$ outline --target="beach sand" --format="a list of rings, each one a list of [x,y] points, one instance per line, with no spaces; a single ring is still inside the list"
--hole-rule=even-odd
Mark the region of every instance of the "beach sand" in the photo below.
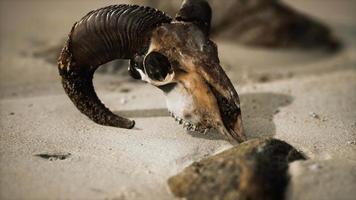
[[[188,133],[168,115],[162,92],[150,85],[135,81],[117,74],[96,74],[94,83],[98,94],[108,107],[136,121],[136,127],[131,130],[100,126],[91,121],[77,110],[63,91],[55,64],[46,60],[44,54],[53,54],[68,33],[72,24],[90,10],[125,1],[7,1],[1,0],[0,5],[0,191],[0,199],[174,199],[167,186],[167,179],[193,162],[222,151],[232,146],[228,141],[213,132],[206,135]],[[290,199],[354,199],[356,195],[356,15],[356,1],[287,0],[290,5],[326,23],[343,44],[343,48],[335,53],[313,50],[279,50],[252,48],[221,40],[217,41],[221,62],[240,95],[243,121],[248,138],[273,137],[288,142],[307,156],[308,160],[292,162],[289,169],[291,180],[287,195]]]

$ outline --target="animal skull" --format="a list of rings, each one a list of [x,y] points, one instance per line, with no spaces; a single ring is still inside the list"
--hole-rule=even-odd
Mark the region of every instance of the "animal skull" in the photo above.
[[[132,60],[131,71],[136,70],[141,79],[161,89],[165,93],[168,110],[178,123],[182,124],[187,130],[206,133],[210,128],[215,128],[220,132],[241,141],[244,139],[238,96],[219,64],[216,46],[196,25],[184,22],[176,22],[174,23],[162,25],[153,32],[149,49],[143,60],[143,64],[138,64]]]
[[[128,128],[135,126],[133,121],[115,115],[104,106],[98,99],[92,86],[92,74],[99,65],[104,63],[116,56],[111,54],[113,50],[122,51],[123,47],[111,41],[117,36],[121,37],[115,42],[129,40],[128,55],[120,55],[120,58],[131,58],[129,72],[133,78],[140,79],[160,88],[165,94],[168,110],[178,123],[182,124],[187,130],[205,133],[212,127],[228,137],[241,142],[246,139],[243,131],[239,98],[232,84],[219,64],[216,44],[210,40],[208,30],[210,26],[211,10],[206,1],[184,1],[181,9],[177,15],[176,20],[171,21],[159,11],[141,7],[104,8],[90,13],[73,27],[69,40],[62,52],[59,62],[59,70],[61,74],[64,88],[68,95],[79,109],[93,120],[100,124]],[[115,34],[104,28],[110,27],[110,18],[115,12],[119,13],[116,21],[124,19],[125,10],[129,22],[133,23],[132,15],[138,15],[135,24],[127,24],[128,31],[136,30],[135,34]],[[140,24],[146,23],[146,29],[148,33],[141,33],[142,37],[137,37],[137,31],[143,29]],[[202,13],[198,16],[192,14],[191,9]],[[149,15],[139,16],[147,12],[159,17],[153,17]],[[100,43],[99,39],[105,41],[91,47],[90,43]],[[95,35],[91,32],[102,33],[103,36]],[[149,24],[142,19],[150,19]],[[106,19],[101,19],[102,15],[106,15]],[[96,19],[95,24],[90,21]],[[152,19],[159,19],[153,23]],[[91,63],[87,60],[92,57]]]

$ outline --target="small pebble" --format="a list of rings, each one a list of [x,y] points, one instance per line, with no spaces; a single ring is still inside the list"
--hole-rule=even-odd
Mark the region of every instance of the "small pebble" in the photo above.
[[[269,82],[271,78],[267,75],[263,75],[258,78],[258,82],[263,82],[261,83]]]
[[[314,112],[309,112],[309,115],[310,117],[318,119],[319,117],[319,115]]]
[[[120,91],[120,92],[125,93],[127,93],[131,91],[131,89],[127,88],[122,88]]]
[[[350,145],[355,145],[356,143],[356,141],[347,141],[347,144]]]
[[[14,115],[15,113],[14,112],[10,112],[9,115]]]
[[[317,164],[313,164],[309,166],[309,169],[313,171],[319,171],[321,168],[321,166]]]

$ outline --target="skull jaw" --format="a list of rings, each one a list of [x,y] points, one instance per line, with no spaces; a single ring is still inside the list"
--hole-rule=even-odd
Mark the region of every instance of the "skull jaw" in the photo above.
[[[187,91],[180,83],[177,83],[169,92],[165,92],[166,103],[167,107],[173,118],[186,129],[191,131],[195,131],[204,133],[208,131],[209,127],[204,123],[202,123],[204,115],[201,115],[198,109],[194,100],[194,96]]]
[[[217,130],[221,133],[227,133],[225,132],[221,132],[222,128],[227,129],[223,126],[223,122],[221,120],[219,109],[215,97],[206,84],[199,76],[189,75],[189,79],[182,78],[176,83],[165,86],[158,87],[163,90],[165,95],[167,107],[173,118],[187,130],[201,133],[205,133],[213,128]]]
[[[245,137],[244,128],[243,130],[241,115],[237,118],[237,120],[234,127],[233,128],[228,130],[224,125],[218,126],[218,131],[222,134],[226,136],[230,141],[234,142],[241,143],[247,140],[246,135]]]
[[[201,133],[205,133],[211,129],[215,129],[221,134],[225,135],[230,141],[242,142],[246,140],[243,130],[242,124],[241,115],[237,117],[233,127],[227,128],[224,124],[221,114],[218,102],[217,101],[216,93],[212,92],[211,88],[201,77],[190,74],[188,78],[180,77],[179,81],[163,86],[158,87],[164,92],[165,95],[167,107],[173,118],[187,130]]]

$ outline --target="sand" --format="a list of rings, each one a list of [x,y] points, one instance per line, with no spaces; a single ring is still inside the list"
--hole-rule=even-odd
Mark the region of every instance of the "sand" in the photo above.
[[[100,97],[110,109],[136,120],[137,126],[132,130],[105,127],[95,124],[77,111],[65,94],[60,84],[56,66],[40,56],[35,56],[35,52],[56,46],[68,32],[73,22],[90,10],[106,5],[117,3],[119,1],[63,1],[0,1],[0,194],[0,199],[174,199],[166,184],[167,179],[193,162],[230,148],[232,144],[212,132],[205,136],[188,133],[168,115],[161,91],[149,85],[138,82],[128,82],[119,75],[99,74],[95,75],[95,86]],[[290,1],[286,1],[301,10],[323,21],[333,29],[344,45],[343,50],[332,54],[320,51],[294,50],[289,51],[251,48],[237,45],[227,41],[217,41],[222,63],[241,97],[243,120],[248,138],[273,137],[286,141],[304,153],[310,159],[292,163],[290,168],[291,182],[288,192],[289,199],[353,199],[356,195],[356,84],[356,26],[355,17],[356,1]]]

